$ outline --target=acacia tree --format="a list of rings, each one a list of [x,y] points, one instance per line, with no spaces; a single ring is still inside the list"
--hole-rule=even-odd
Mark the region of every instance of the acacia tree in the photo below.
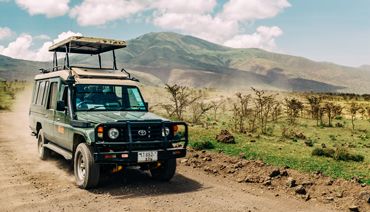
[[[314,119],[316,120],[316,124],[317,126],[319,125],[320,115],[320,106],[322,99],[321,97],[313,96],[309,96],[307,97],[306,97],[310,106],[310,111],[312,119]]]
[[[296,120],[299,116],[300,112],[304,109],[304,106],[302,102],[295,98],[291,98],[291,99],[286,98],[285,100],[286,110],[287,117],[289,124],[296,124]]]
[[[239,132],[244,133],[246,132],[245,123],[245,121],[249,119],[249,115],[251,114],[251,109],[249,109],[249,104],[251,99],[251,95],[244,95],[240,93],[236,93],[237,101],[237,102],[233,104],[233,113],[234,129]]]
[[[195,123],[199,123],[201,119],[207,112],[213,108],[213,105],[209,103],[201,102],[195,102],[191,105],[192,117],[192,122]]]
[[[352,102],[350,106],[349,111],[351,115],[352,130],[356,129],[355,128],[355,123],[354,123],[356,118],[357,112],[361,109],[360,105],[356,104],[358,103]]]
[[[213,118],[216,122],[217,120],[217,115],[218,111],[224,104],[225,103],[224,99],[222,99],[218,101],[211,101],[210,103],[212,106],[211,111],[212,109],[213,114]]]
[[[282,107],[280,102],[276,101],[273,107],[272,112],[272,121],[277,122],[279,118],[282,113]]]
[[[332,127],[332,119],[338,115],[340,115],[342,110],[342,107],[331,102],[328,102],[324,104],[324,108],[328,118],[328,126],[331,127]]]
[[[196,91],[189,88],[188,87],[175,84],[173,85],[166,84],[165,90],[171,95],[170,100],[171,100],[171,104],[162,105],[162,106],[167,112],[169,116],[175,116],[178,120],[183,120],[183,114],[186,108],[193,103],[198,100],[203,96],[201,91]]]

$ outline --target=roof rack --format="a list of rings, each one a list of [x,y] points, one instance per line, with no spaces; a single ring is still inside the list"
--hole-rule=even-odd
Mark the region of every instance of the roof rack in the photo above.
[[[88,54],[93,55],[98,54],[117,49],[123,48],[127,46],[125,41],[121,40],[117,40],[100,38],[89,37],[77,36],[72,36],[49,47],[49,51],[54,52],[66,52],[66,46],[68,49],[68,53]]]
[[[98,55],[99,64],[99,68],[102,68],[101,58],[100,54],[108,51],[112,51],[113,55],[113,69],[117,70],[116,58],[114,49],[118,49],[123,48],[127,46],[126,42],[122,40],[116,40],[110,39],[89,37],[77,36],[72,36],[53,45],[49,47],[49,51],[54,52],[53,62],[53,66],[52,71],[57,71],[59,70],[57,54],[59,52],[64,52],[65,54],[63,69],[70,69],[69,58],[69,54],[72,53],[83,54]]]

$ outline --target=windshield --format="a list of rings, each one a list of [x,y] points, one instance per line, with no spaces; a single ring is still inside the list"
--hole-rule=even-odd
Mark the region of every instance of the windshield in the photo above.
[[[147,110],[143,99],[138,88],[134,86],[108,85],[84,85],[80,84],[76,85],[75,94],[75,105],[76,111],[145,111]]]

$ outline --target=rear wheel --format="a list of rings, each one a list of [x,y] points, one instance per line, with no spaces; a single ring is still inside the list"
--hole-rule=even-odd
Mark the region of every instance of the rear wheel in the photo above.
[[[74,173],[76,181],[77,186],[84,189],[94,188],[98,185],[100,176],[100,166],[94,162],[93,154],[91,148],[86,143],[82,143],[77,146],[74,157]]]
[[[51,152],[52,151],[44,147],[44,145],[46,142],[46,140],[44,136],[43,131],[41,128],[38,133],[38,153],[39,157],[41,160],[45,160],[49,158]]]
[[[163,162],[158,168],[152,169],[150,171],[153,179],[159,180],[162,181],[167,181],[171,180],[174,175],[176,171],[176,159],[174,158],[172,159],[168,159],[168,160]]]

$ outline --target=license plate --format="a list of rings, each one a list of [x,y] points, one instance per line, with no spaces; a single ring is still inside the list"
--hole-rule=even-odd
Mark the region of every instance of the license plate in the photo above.
[[[157,161],[158,159],[158,152],[156,151],[147,151],[143,152],[138,152],[138,160],[139,164],[141,162],[148,162]]]

